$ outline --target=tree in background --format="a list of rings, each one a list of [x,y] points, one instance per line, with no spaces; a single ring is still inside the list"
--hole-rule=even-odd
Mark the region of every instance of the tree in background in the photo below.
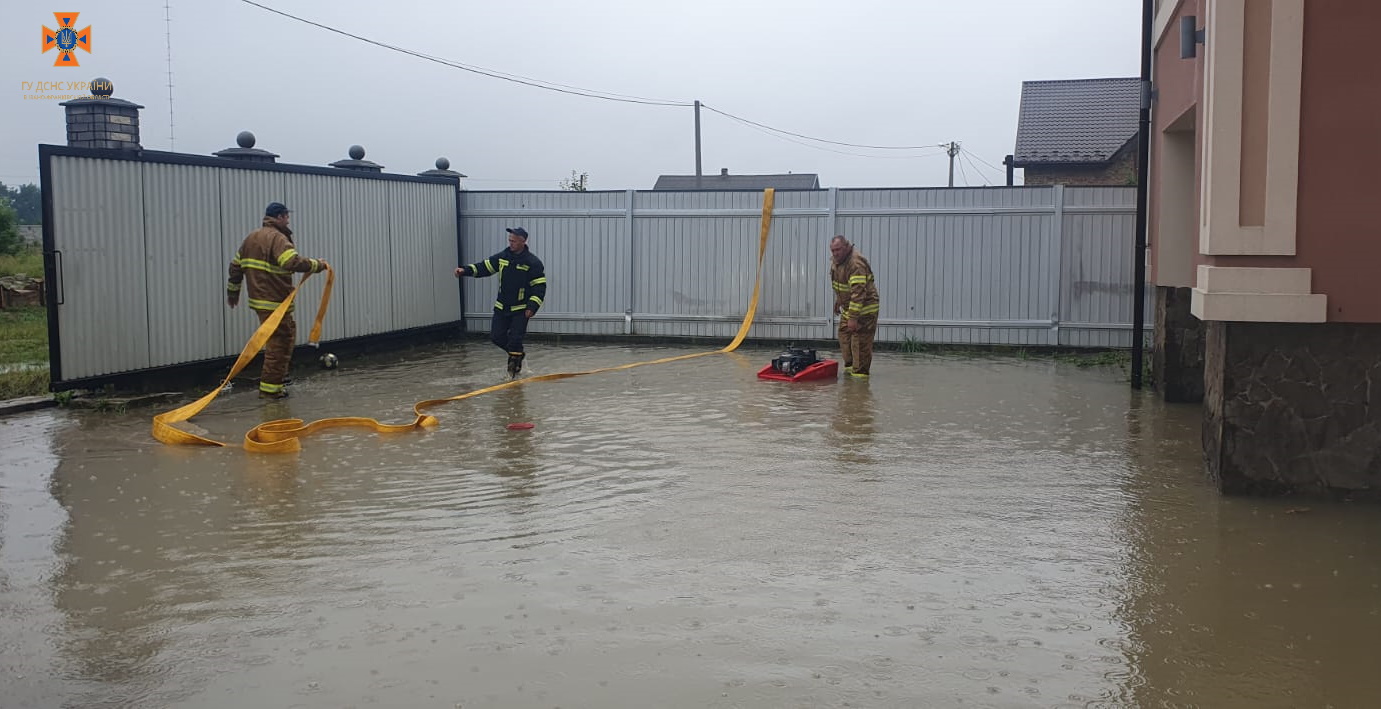
[[[37,184],[29,183],[14,187],[8,186],[0,181],[0,198],[7,198],[16,214],[18,224],[42,224],[42,206],[40,189]]]
[[[12,255],[19,252],[23,243],[17,227],[17,213],[10,205],[6,194],[0,194],[0,255]]]
[[[588,191],[588,173],[581,173],[577,174],[573,169],[570,178],[564,179],[559,183],[562,190],[583,192]]]

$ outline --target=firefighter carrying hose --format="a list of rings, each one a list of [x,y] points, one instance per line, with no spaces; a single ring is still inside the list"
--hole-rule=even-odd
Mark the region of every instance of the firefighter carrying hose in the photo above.
[[[507,248],[483,261],[457,268],[455,274],[457,278],[468,276],[481,278],[499,274],[499,289],[491,322],[491,341],[509,355],[507,369],[509,375],[516,378],[521,370],[525,354],[523,342],[528,322],[542,306],[547,287],[543,263],[526,247],[528,234],[523,227],[507,228]]]
[[[329,268],[325,260],[304,257],[297,252],[289,225],[290,211],[283,203],[273,202],[267,206],[261,227],[248,235],[230,263],[227,287],[227,304],[232,309],[238,306],[242,284],[247,282],[249,307],[263,324],[294,288],[292,272],[315,273]],[[260,398],[279,399],[289,396],[283,384],[289,369],[296,336],[296,327],[292,312],[295,302],[266,344],[259,386]]]
[[[834,314],[840,317],[838,336],[846,373],[857,379],[867,379],[869,375],[880,306],[880,301],[870,264],[854,246],[842,235],[837,235],[830,241],[831,263],[831,284],[835,295]]]

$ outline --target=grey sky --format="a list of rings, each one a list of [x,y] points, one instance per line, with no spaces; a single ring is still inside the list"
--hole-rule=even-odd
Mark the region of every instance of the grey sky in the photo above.
[[[910,146],[959,141],[972,159],[990,163],[986,172],[961,159],[955,185],[1001,183],[1001,158],[1012,150],[1022,80],[1137,76],[1139,62],[1138,0],[816,1],[699,0],[690,4],[626,0],[463,2],[435,0],[258,0],[263,4],[381,42],[479,67],[605,92],[704,104],[776,128],[839,142]],[[282,18],[237,0],[171,0],[176,150],[204,155],[233,145],[236,133],[247,128],[284,162],[322,165],[346,157],[347,146],[358,143],[389,172],[413,173],[430,168],[438,155],[448,157],[471,189],[552,189],[573,170],[589,172],[591,189],[650,189],[658,174],[693,174],[693,109],[629,104],[572,96],[498,80],[417,59]],[[0,148],[0,182],[37,181],[37,144],[66,142],[59,101],[24,99],[23,81],[113,80],[116,96],[142,104],[142,145],[157,150],[170,150],[164,0],[57,3],[7,0],[0,11],[0,62],[5,138]],[[790,142],[707,111],[701,115],[704,173],[817,172],[825,187],[944,185],[949,164],[941,149],[886,151]],[[53,10],[80,11],[79,26],[92,25],[92,54],[78,52],[79,68],[54,68],[54,52],[40,53],[40,27],[54,25]]]

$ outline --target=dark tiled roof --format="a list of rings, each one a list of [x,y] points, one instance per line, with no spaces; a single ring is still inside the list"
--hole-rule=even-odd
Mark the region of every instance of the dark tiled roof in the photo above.
[[[758,189],[807,190],[820,188],[818,175],[813,173],[793,173],[788,174],[737,175],[709,174],[702,175],[701,186],[697,188],[695,175],[663,175],[658,177],[653,190],[715,190]]]
[[[1030,164],[1098,163],[1107,161],[1137,133],[1140,102],[1140,79],[1132,78],[1038,81],[1023,82],[1019,119],[1013,161],[1019,167]]]

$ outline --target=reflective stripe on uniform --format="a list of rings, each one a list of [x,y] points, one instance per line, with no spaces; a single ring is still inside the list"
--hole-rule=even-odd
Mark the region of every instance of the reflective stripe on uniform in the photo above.
[[[541,284],[545,284],[547,281],[546,277],[541,277],[530,280],[528,284],[529,286]]]
[[[544,301],[539,296],[533,296],[528,299],[540,307]]]
[[[281,304],[281,302],[277,302],[250,298],[248,300],[248,304],[251,309],[270,311],[277,309]]]
[[[527,310],[527,306],[524,304],[520,304],[518,305],[510,306],[510,311],[518,311]]]
[[[831,281],[831,284],[834,291],[839,292],[847,292],[849,288],[847,283],[836,281]]]
[[[866,284],[871,280],[871,276],[865,275],[855,275],[850,277],[849,282],[850,285],[862,284]]]
[[[275,275],[285,275],[291,273],[266,261],[255,259],[244,258],[240,260],[239,264],[242,268],[263,271]]]
[[[239,292],[242,286],[239,284],[228,282],[227,285],[227,292]]]
[[[281,268],[298,253],[295,248],[289,248],[280,254],[277,260],[277,265]]]
[[[282,384],[274,384],[261,381],[259,385],[260,392],[271,393],[280,393],[285,390],[285,386]]]

